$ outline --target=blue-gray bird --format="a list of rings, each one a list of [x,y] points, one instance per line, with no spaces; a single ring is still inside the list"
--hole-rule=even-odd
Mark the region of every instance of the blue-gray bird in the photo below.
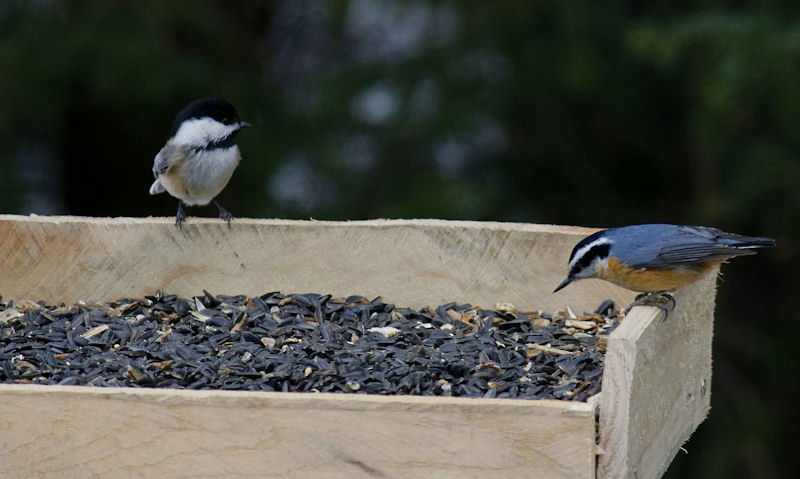
[[[569,260],[567,277],[554,291],[558,291],[574,281],[587,278],[597,278],[607,280],[630,290],[647,293],[669,292],[698,280],[709,272],[713,267],[732,257],[755,254],[754,249],[775,246],[775,240],[767,237],[750,237],[726,232],[710,227],[663,224],[642,224],[599,231],[581,240],[573,249]]]

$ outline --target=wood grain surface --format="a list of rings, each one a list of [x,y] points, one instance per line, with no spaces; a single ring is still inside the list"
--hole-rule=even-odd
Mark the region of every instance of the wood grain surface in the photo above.
[[[594,476],[594,408],[586,404],[546,400],[536,401],[427,397],[396,397],[332,394],[202,391],[61,386],[5,385],[0,390],[0,478],[181,478],[260,477],[278,478],[513,477],[545,477],[555,479],[589,478]]]
[[[219,219],[190,218],[180,231],[171,218],[106,218],[50,217],[0,215],[0,291],[6,297],[53,301],[106,300],[151,294],[159,287],[168,293],[189,296],[201,294],[204,288],[215,294],[261,294],[272,291],[345,295],[382,296],[385,301],[412,307],[433,306],[452,301],[467,302],[489,308],[500,302],[509,302],[522,309],[561,309],[568,303],[575,309],[593,310],[605,298],[628,301],[632,293],[598,279],[573,285],[557,294],[550,294],[565,276],[569,254],[575,242],[595,230],[585,228],[522,224],[432,220],[381,220],[342,222],[236,219],[230,229]]]

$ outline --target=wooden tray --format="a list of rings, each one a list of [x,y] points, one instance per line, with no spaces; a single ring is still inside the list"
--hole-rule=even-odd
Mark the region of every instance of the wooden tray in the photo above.
[[[585,402],[327,394],[241,392],[19,385],[0,385],[0,477],[40,478],[53,477],[449,477],[658,478],[709,410],[715,279],[713,275],[676,293],[677,307],[666,320],[656,307],[635,307],[609,338],[601,394]],[[628,305],[634,294],[599,280],[581,281],[554,295],[550,292],[563,278],[571,247],[593,229],[544,225],[430,220],[386,220],[339,222],[235,219],[230,230],[221,220],[192,218],[178,231],[171,218],[91,218],[0,215],[0,293],[3,297],[71,303],[80,300],[104,301],[153,293],[158,288],[183,296],[199,295],[204,288],[215,294],[262,294],[273,290],[384,297],[384,301],[415,308],[455,301],[490,307],[502,301],[523,309],[553,311],[568,305],[577,312],[593,310],[604,298]]]

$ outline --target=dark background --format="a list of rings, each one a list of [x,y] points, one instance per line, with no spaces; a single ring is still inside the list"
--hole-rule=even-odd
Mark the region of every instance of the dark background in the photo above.
[[[607,226],[661,221],[715,226],[737,233],[775,236],[780,247],[726,265],[719,287],[711,413],[669,468],[667,478],[787,478],[800,469],[797,452],[798,332],[793,294],[797,289],[800,206],[800,3],[772,1],[459,1],[164,1],[0,0],[0,212],[105,216],[174,216],[178,202],[167,195],[148,196],[153,158],[166,139],[175,113],[193,98],[209,95],[226,97],[253,126],[239,136],[244,159],[220,200],[235,216],[330,219],[407,218],[425,217]],[[188,215],[217,216],[215,207],[189,208]]]

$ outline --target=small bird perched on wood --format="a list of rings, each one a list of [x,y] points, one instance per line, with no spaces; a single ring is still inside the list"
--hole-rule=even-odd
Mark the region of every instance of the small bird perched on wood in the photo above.
[[[228,183],[241,158],[236,139],[240,129],[250,124],[240,121],[238,113],[234,106],[224,100],[215,98],[202,98],[190,103],[178,113],[174,121],[171,136],[155,158],[153,172],[156,178],[149,190],[151,195],[167,192],[180,201],[176,218],[176,224],[180,229],[185,218],[183,205],[205,205],[212,202],[218,207],[220,217],[226,221],[229,227],[233,216],[214,199]]]
[[[570,255],[567,278],[553,290],[558,291],[574,281],[587,278],[597,278],[606,280],[631,290],[648,294],[636,299],[638,304],[643,304],[640,300],[654,293],[667,293],[696,281],[711,271],[713,267],[732,257],[755,254],[754,249],[776,245],[774,239],[763,237],[750,237],[726,232],[710,227],[663,224],[645,224],[603,230],[586,237],[575,246]]]

